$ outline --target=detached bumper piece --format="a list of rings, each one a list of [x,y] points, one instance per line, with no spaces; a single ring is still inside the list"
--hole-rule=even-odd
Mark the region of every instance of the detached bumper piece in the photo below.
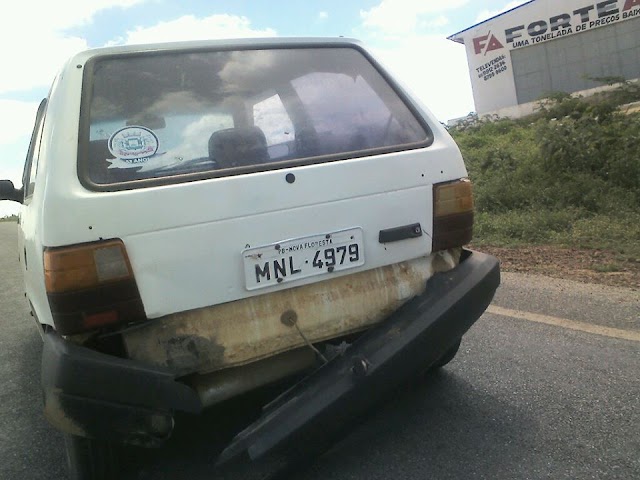
[[[366,333],[347,349],[344,355],[335,358],[301,381],[265,407],[260,418],[237,436],[218,458],[218,465],[233,461],[258,461],[276,469],[283,468],[299,459],[320,453],[333,444],[345,431],[386,393],[425,370],[442,356],[471,326],[483,313],[490,303],[500,282],[499,261],[494,257],[476,252],[463,251],[463,260],[455,269],[436,275],[430,279],[425,293],[411,300],[382,323]]]
[[[95,438],[145,446],[158,446],[170,435],[173,428],[173,411],[178,410],[198,414],[203,408],[195,391],[185,385],[175,381],[175,375],[167,370],[104,354],[73,344],[63,339],[56,332],[48,332],[44,338],[42,365],[42,383],[44,394],[44,415],[52,425],[67,433],[90,438]]]

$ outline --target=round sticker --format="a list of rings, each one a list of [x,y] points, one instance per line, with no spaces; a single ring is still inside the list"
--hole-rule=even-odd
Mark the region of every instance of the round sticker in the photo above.
[[[110,152],[117,158],[132,164],[144,163],[157,152],[159,145],[158,138],[150,129],[140,126],[128,126],[117,131],[109,137],[108,147]]]

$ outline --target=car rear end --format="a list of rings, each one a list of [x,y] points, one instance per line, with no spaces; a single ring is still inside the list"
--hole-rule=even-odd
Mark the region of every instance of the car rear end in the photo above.
[[[77,145],[76,155],[59,156],[47,175],[47,197],[43,208],[44,284],[51,312],[41,320],[54,326],[46,340],[43,377],[47,418],[59,428],[75,435],[112,438],[132,443],[154,444],[170,434],[174,409],[195,412],[255,388],[327,362],[372,326],[379,324],[409,300],[425,293],[428,279],[459,264],[462,246],[471,240],[473,213],[471,188],[459,150],[437,120],[390,77],[361,45],[349,39],[211,42],[103,49],[79,55],[69,63],[61,89],[50,99],[50,112],[77,107],[80,122],[61,121],[51,153]],[[96,422],[101,408],[122,421]]]

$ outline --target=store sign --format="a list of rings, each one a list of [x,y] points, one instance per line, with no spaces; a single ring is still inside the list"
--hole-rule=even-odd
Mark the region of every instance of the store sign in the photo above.
[[[485,54],[491,51],[499,49],[504,48],[504,45],[490,32],[488,35],[477,37],[473,39],[474,48],[476,54]]]
[[[640,0],[539,0],[535,0],[452,36],[451,39],[458,41],[462,40],[466,47],[477,113],[482,114],[517,105],[517,96],[510,51],[621,22],[627,20],[640,19]]]
[[[557,12],[550,16],[531,20],[510,26],[504,29],[504,44],[493,34],[473,38],[474,55],[484,55],[493,50],[506,47],[510,50],[536,44],[599,27],[609,25],[624,20],[640,16],[640,0],[607,0],[601,2],[585,4],[579,7]]]
[[[483,81],[487,81],[495,77],[508,71],[509,68],[507,64],[507,60],[504,54],[498,56],[483,64],[475,68],[478,79],[482,79]]]

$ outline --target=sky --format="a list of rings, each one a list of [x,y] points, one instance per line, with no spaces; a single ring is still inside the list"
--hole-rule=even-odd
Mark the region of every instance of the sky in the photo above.
[[[0,16],[0,54],[3,59],[3,70],[0,76],[0,179],[11,179],[18,187],[38,104],[45,97],[56,74],[68,58],[80,51],[101,46],[215,38],[279,37],[349,37],[358,39],[443,122],[472,113],[474,107],[464,46],[447,40],[448,36],[525,2],[524,0],[240,0],[57,0],[22,0],[12,4],[11,13]],[[0,201],[0,217],[18,212],[19,206],[16,202]]]

